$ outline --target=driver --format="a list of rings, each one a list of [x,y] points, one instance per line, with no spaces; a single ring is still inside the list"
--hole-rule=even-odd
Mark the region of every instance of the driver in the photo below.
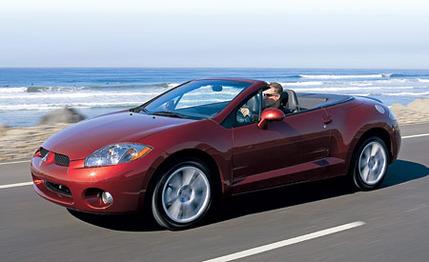
[[[264,108],[270,108],[268,107],[275,108],[280,108],[281,100],[281,96],[283,92],[283,88],[282,87],[279,83],[275,82],[271,82],[269,85],[269,88],[264,91],[263,90],[263,94]]]
[[[263,108],[280,108],[281,106],[281,96],[283,92],[283,88],[280,84],[276,82],[273,82],[268,85],[269,88],[263,91]],[[245,104],[239,110],[240,114],[237,115],[237,121],[241,122],[242,123],[249,123],[253,121],[259,115],[255,115],[256,112],[251,112],[248,106]]]

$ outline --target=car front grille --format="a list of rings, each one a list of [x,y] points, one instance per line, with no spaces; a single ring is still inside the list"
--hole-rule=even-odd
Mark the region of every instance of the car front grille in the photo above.
[[[55,159],[54,157],[55,164],[62,166],[67,166],[65,167],[69,166],[69,163],[70,161],[68,156],[56,153],[55,154]]]
[[[41,147],[40,150],[41,157],[45,157],[46,155],[49,151]]]
[[[61,154],[52,152],[50,153],[54,153],[54,161],[56,165],[68,167],[70,163],[70,160],[68,156]],[[46,156],[49,152],[48,150],[41,147],[39,151],[42,158]]]

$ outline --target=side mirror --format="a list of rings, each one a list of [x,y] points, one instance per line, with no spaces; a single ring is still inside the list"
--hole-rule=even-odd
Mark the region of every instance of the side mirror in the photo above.
[[[269,121],[280,121],[284,119],[286,117],[285,116],[284,112],[276,108],[268,108],[262,111],[261,118],[258,124],[258,127],[262,129],[266,129]]]

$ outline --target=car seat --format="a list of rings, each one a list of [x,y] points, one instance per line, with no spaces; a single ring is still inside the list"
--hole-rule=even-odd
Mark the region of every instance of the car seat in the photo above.
[[[284,90],[281,96],[280,108],[284,111],[285,114],[294,113],[299,111],[298,100],[296,94],[293,90]]]

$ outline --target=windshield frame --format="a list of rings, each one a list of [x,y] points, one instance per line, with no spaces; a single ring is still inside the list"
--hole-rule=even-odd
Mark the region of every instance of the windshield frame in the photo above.
[[[131,108],[130,111],[138,113],[144,113],[150,115],[157,115],[155,114],[162,111],[151,111],[147,109],[148,106],[165,96],[167,96],[172,92],[176,91],[184,86],[194,82],[206,82],[209,84],[211,81],[215,83],[218,82],[225,85],[230,84],[233,88],[235,87],[241,89],[231,100],[223,101],[218,103],[226,103],[223,108],[211,115],[197,115],[185,114],[179,111],[173,110],[172,111],[164,110],[164,113],[178,113],[184,118],[194,119],[198,120],[205,119],[213,119],[227,108],[238,97],[245,91],[254,84],[254,80],[240,79],[200,79],[188,81],[183,83],[160,94],[151,99],[139,106],[134,108]],[[171,100],[173,100],[177,97],[179,98],[177,102],[186,94],[200,88],[205,85],[201,85],[203,86],[184,92],[180,95],[173,97]],[[190,108],[203,107],[209,105],[214,105],[217,103],[210,103],[209,104],[193,106],[186,108],[192,109]],[[176,102],[175,106],[178,104]]]

